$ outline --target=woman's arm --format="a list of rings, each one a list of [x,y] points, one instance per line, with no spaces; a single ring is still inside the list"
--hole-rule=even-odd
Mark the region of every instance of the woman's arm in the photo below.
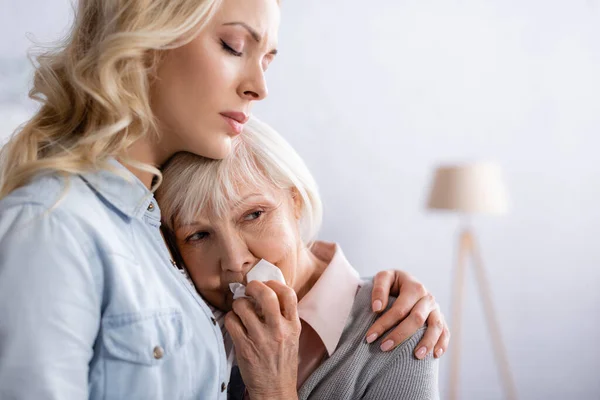
[[[372,306],[374,312],[379,312],[386,308],[390,295],[398,297],[391,308],[380,317],[376,321],[368,331],[366,337],[370,344],[391,328],[395,327],[382,341],[381,350],[386,351],[393,349],[413,334],[427,322],[427,330],[420,341],[413,350],[416,357],[422,359],[433,351],[434,357],[439,358],[447,351],[451,333],[434,297],[425,289],[424,285],[409,274],[398,270],[381,271],[374,277],[374,287],[372,293]]]
[[[100,301],[94,271],[98,271],[95,258],[90,257],[89,248],[82,241],[83,234],[75,230],[77,225],[69,222],[67,216],[58,214],[59,210],[49,211],[43,205],[14,206],[0,211],[0,399],[88,399],[88,365],[93,355],[93,346],[100,322]]]
[[[367,390],[361,399],[368,400],[392,399],[403,400],[436,400],[440,399],[438,383],[438,365],[439,361],[430,355],[421,360],[416,359],[411,351],[424,335],[425,328],[423,327],[407,340],[394,350],[395,356],[380,369],[380,373],[369,383]]]

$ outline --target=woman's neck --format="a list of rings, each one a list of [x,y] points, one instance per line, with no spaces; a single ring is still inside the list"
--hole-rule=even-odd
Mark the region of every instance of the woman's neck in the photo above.
[[[297,280],[293,285],[299,301],[307,294],[321,276],[328,264],[328,263],[320,259],[308,248],[305,248],[300,251],[298,263],[298,271],[300,272],[297,276]]]
[[[174,152],[166,146],[159,140],[154,140],[148,135],[138,140],[132,145],[127,150],[120,159],[126,160],[127,159],[131,160],[158,168],[164,164]],[[151,188],[153,179],[155,175],[151,172],[139,169],[131,165],[124,163],[125,167],[128,169],[149,189]]]
[[[302,328],[299,340],[299,351],[297,384],[299,388],[310,375],[316,370],[323,360],[327,353],[325,346],[322,340],[315,330],[308,324],[302,320]],[[298,277],[298,281],[293,285],[297,295],[299,302],[312,288],[328,266],[329,262],[319,258],[307,247],[301,251],[300,259],[298,264],[300,273]]]

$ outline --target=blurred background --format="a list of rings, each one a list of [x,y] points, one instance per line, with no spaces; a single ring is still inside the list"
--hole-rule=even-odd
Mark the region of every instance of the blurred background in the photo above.
[[[268,73],[270,96],[254,113],[278,129],[304,157],[320,185],[325,207],[325,218],[321,238],[340,242],[349,260],[365,277],[387,268],[401,268],[417,276],[437,298],[448,319],[459,222],[458,216],[434,214],[425,207],[434,168],[440,164],[490,159],[501,165],[510,199],[510,211],[501,217],[481,216],[473,220],[500,325],[520,399],[600,399],[600,349],[597,344],[600,328],[600,85],[600,1],[594,0],[381,0],[370,2],[351,0],[283,1],[279,53]],[[68,0],[0,0],[0,142],[36,109],[26,96],[32,71],[25,54],[33,39],[46,44],[67,32],[73,10]],[[459,399],[504,399],[481,303],[470,270],[466,287]],[[443,393],[447,388],[449,356],[442,361],[440,383]]]

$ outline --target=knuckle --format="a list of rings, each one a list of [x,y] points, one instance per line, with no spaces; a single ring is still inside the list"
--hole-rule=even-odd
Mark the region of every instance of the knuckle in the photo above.
[[[400,321],[404,319],[406,317],[407,313],[406,309],[402,307],[398,306],[399,307],[393,307],[387,312],[389,312],[391,317],[395,319],[396,321]]]
[[[297,295],[295,291],[291,288],[290,287],[286,287],[285,294],[284,292],[285,297],[288,301],[288,302],[296,304],[298,300],[297,299]]]
[[[421,312],[414,312],[412,316],[413,319],[415,323],[419,326],[421,326],[425,324],[426,320],[426,316]]]
[[[375,322],[368,331],[368,335],[372,334],[373,333],[377,333],[378,335],[378,336],[382,334],[386,330],[384,326],[382,326],[379,322]]]
[[[418,294],[422,297],[428,295],[428,292],[424,285],[421,283],[416,283],[415,289]]]
[[[268,291],[263,294],[265,300],[269,302],[278,302],[278,299],[276,293],[272,291]]]
[[[291,329],[295,334],[296,332],[298,333],[300,332],[302,328],[300,319],[295,319],[291,321],[289,321],[291,328]]]
[[[393,272],[389,270],[384,270],[386,271],[381,271],[379,272],[375,275],[376,279],[383,279],[391,277],[393,274]]]
[[[390,338],[397,344],[399,344],[403,342],[408,336],[406,333],[398,329],[396,329],[390,333],[389,338]]]
[[[285,329],[284,329],[279,324],[276,329],[275,328],[272,334],[272,338],[275,342],[280,343],[281,343],[285,342],[288,336],[288,335]]]

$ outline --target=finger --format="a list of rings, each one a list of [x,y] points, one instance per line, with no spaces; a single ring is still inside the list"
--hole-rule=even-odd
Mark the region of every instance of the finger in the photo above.
[[[298,319],[297,304],[297,296],[294,290],[288,286],[280,282],[276,281],[269,281],[264,283],[273,290],[276,294],[278,298],[279,303],[281,312],[285,318],[291,321]]]
[[[432,295],[427,295],[425,298],[421,299],[411,311],[408,317],[404,320],[395,328],[382,340],[381,351],[388,351],[394,348],[403,342],[415,333],[418,329],[424,325],[430,313],[436,309],[437,305]],[[384,314],[381,318],[385,318]]]
[[[366,336],[368,343],[372,343],[385,332],[395,326],[403,322],[409,314],[420,301],[429,295],[421,283],[408,282],[406,288],[403,286],[399,296],[394,302],[388,311],[378,318],[372,326],[368,330]]]
[[[451,334],[447,325],[444,320],[444,326],[442,334],[439,339],[435,346],[434,351],[434,355],[437,359],[438,358],[442,357],[446,352],[448,348],[451,335]]]
[[[249,335],[255,337],[255,335],[259,335],[261,330],[260,329],[262,323],[258,314],[254,306],[249,299],[245,298],[241,298],[234,301],[232,305],[233,312],[238,316],[241,322]]]
[[[372,300],[371,303],[373,312],[379,312],[385,309],[387,306],[391,289],[394,282],[394,271],[389,270],[387,271],[382,271],[378,272],[373,280]]]
[[[422,360],[428,353],[433,351],[435,345],[443,334],[444,326],[442,315],[438,308],[429,315],[427,322],[427,328],[422,338],[415,348],[415,357]]]
[[[281,310],[277,294],[268,286],[262,282],[258,281],[251,281],[246,287],[246,294],[254,299],[257,305],[262,312],[266,323],[272,325],[277,323],[282,316]]]
[[[244,340],[248,337],[248,333],[238,315],[231,311],[226,314],[224,324],[227,331],[231,337],[234,343],[239,343]]]

